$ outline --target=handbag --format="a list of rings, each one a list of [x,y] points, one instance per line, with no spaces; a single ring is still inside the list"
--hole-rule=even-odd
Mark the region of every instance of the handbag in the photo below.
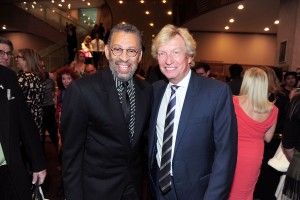
[[[286,172],[289,166],[289,162],[286,157],[283,151],[282,142],[281,142],[275,153],[275,155],[268,161],[268,165],[277,170],[278,171],[282,172]]]
[[[38,178],[35,184],[32,185],[32,190],[31,188],[32,194],[32,200],[44,200],[44,196],[41,188],[39,184],[39,178]]]

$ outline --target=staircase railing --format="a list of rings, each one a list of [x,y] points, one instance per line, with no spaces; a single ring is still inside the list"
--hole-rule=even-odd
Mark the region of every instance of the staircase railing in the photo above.
[[[17,3],[16,5],[23,9],[34,16],[42,20],[64,34],[66,34],[66,24],[73,24],[76,28],[76,32],[78,41],[82,41],[85,35],[89,34],[91,27],[84,23],[83,23],[67,14],[67,13],[60,10],[54,7],[49,7],[42,3],[38,3],[34,4],[33,2],[29,3],[23,3]],[[47,67],[47,71],[53,71],[60,67],[66,65],[68,57],[67,46],[66,40],[62,40],[40,51],[39,53],[42,57]]]

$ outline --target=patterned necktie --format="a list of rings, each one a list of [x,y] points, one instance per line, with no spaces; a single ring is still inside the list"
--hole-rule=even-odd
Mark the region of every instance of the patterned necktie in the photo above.
[[[123,83],[121,84],[123,84],[122,99],[122,107],[126,120],[126,122],[129,116],[130,106],[129,98],[127,92],[127,83],[125,82]]]
[[[135,124],[135,109],[136,111],[135,104],[135,90],[134,86],[133,81],[129,81],[129,83],[124,82],[118,86],[120,87],[117,88],[119,96],[123,111],[128,127],[129,136],[130,138],[130,142],[134,141],[133,140]]]
[[[169,103],[167,109],[164,132],[162,149],[161,164],[159,174],[159,183],[162,193],[166,193],[171,190],[171,176],[170,172],[171,168],[171,162],[172,146],[172,142],[174,125],[175,111],[176,99],[176,95],[175,93],[179,86],[173,85],[171,87],[171,95]]]

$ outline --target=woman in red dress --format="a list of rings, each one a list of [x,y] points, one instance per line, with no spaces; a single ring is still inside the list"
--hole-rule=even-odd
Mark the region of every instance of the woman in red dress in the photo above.
[[[261,68],[254,67],[247,70],[245,73],[241,88],[240,95],[238,96],[234,96],[233,99],[238,125],[238,154],[236,168],[233,182],[229,198],[229,200],[253,200],[253,192],[260,173],[260,168],[262,163],[264,147],[264,141],[270,142],[273,136],[275,129],[277,120],[278,110],[274,104],[268,100],[268,78],[266,73]]]

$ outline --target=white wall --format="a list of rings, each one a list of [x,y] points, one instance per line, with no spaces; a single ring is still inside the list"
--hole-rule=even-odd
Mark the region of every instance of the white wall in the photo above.
[[[276,35],[254,34],[244,34],[222,33],[214,33],[196,32],[191,33],[195,39],[197,43],[197,51],[195,61],[204,60],[216,62],[231,63],[238,63],[248,65],[264,65],[273,66],[277,65],[276,58]]]

